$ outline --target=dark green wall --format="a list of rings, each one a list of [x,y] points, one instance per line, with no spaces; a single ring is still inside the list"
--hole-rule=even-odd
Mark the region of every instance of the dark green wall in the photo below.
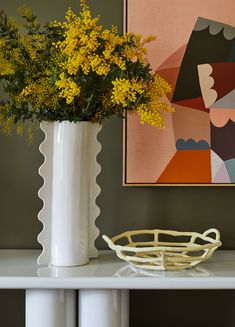
[[[211,227],[217,227],[221,232],[224,249],[235,249],[234,216],[233,212],[234,207],[235,189],[223,187],[158,187],[122,187],[122,121],[118,119],[112,119],[106,122],[100,136],[102,151],[98,157],[102,167],[102,171],[98,179],[102,192],[98,199],[98,203],[101,209],[101,214],[98,219],[97,224],[103,234],[113,235],[128,229],[151,228],[159,228],[202,231]],[[43,182],[37,172],[43,157],[39,154],[38,147],[43,137],[39,129],[35,134],[35,139],[33,145],[29,146],[24,139],[14,136],[12,138],[0,136],[0,205],[1,209],[0,248],[39,248],[36,238],[41,229],[41,225],[37,220],[37,213],[43,204],[37,197],[37,192]],[[52,19],[62,19],[67,7],[78,8],[78,1],[73,0],[41,1],[32,0],[28,1],[14,0],[7,1],[0,0],[0,9],[4,10],[11,15],[15,15],[16,8],[23,3],[31,5],[41,21],[46,21]],[[144,322],[144,303],[149,296],[148,303],[152,300],[156,305],[157,311],[157,303],[161,297],[161,303],[167,307],[169,293],[147,292],[132,293],[131,300],[132,308],[136,303],[138,310],[131,310],[131,327],[150,327],[158,324],[164,327],[173,326],[174,317],[169,316],[168,321],[164,325],[164,313],[157,323],[155,316],[155,310],[151,308],[149,321]],[[117,25],[122,29],[122,0],[91,0],[87,2],[91,5],[94,14],[101,14],[103,26]],[[17,314],[7,323],[7,314],[0,316],[0,326],[15,327],[24,326],[22,311],[24,292],[1,291],[0,296],[0,308],[3,304],[9,309],[16,310]],[[198,311],[202,312],[216,297],[223,313],[220,317],[216,316],[210,324],[216,326],[234,326],[234,320],[228,318],[231,312],[232,295],[235,299],[235,292],[210,292],[206,295],[208,299]],[[180,301],[193,302],[196,292],[173,292],[171,296]],[[186,324],[194,313],[189,306],[188,313],[184,317],[184,324],[179,322],[176,326],[189,326]],[[193,326],[209,326],[198,319]],[[97,246],[102,249],[105,245],[100,237],[97,242]],[[160,311],[167,314],[168,308],[165,312],[162,304]],[[227,319],[222,325],[221,322],[226,315]],[[199,295],[204,298],[203,293]]]

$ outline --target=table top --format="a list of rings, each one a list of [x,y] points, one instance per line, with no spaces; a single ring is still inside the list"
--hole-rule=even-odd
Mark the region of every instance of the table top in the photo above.
[[[37,266],[37,258],[40,252],[39,250],[0,250],[0,289],[27,289],[31,288],[50,289],[235,289],[235,251],[217,251],[211,259],[193,268],[179,272],[156,272],[133,270],[129,265],[117,258],[115,254],[108,251],[102,251],[97,259],[92,259],[88,265],[77,267],[73,267]]]

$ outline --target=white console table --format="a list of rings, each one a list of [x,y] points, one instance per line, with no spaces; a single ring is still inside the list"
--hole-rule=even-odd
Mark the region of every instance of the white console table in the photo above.
[[[77,327],[76,315],[79,311],[79,327],[129,327],[129,306],[128,291],[132,289],[176,289],[235,289],[235,251],[217,251],[209,261],[197,266],[193,269],[177,272],[156,272],[149,276],[147,271],[144,275],[138,271],[134,271],[125,263],[116,258],[115,254],[105,251],[101,252],[99,258],[91,260],[88,265],[80,267],[63,268],[59,267],[42,267],[37,265],[36,261],[40,251],[32,250],[0,250],[0,289],[26,289],[26,327]],[[79,307],[77,311],[76,291],[79,290]]]

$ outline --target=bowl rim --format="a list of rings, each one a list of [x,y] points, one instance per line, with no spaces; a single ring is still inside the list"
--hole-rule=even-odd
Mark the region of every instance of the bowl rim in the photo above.
[[[223,244],[220,240],[220,234],[218,230],[214,228],[210,228],[203,233],[195,232],[185,232],[170,230],[159,229],[143,230],[137,230],[127,231],[119,234],[111,238],[105,235],[101,236],[109,246],[109,247],[115,251],[140,252],[152,252],[156,251],[163,252],[178,252],[183,251],[192,252],[201,251],[206,249],[210,250]],[[164,242],[170,244],[179,244],[179,246],[145,246],[129,246],[130,239],[134,245],[143,244],[147,244],[152,243],[155,241],[149,242],[136,242],[132,241],[130,236],[142,235],[146,235],[148,234],[163,234],[173,236],[191,236],[191,241],[188,242],[176,242],[178,243],[170,242]],[[116,243],[116,242],[126,237],[129,242],[128,245],[121,245]],[[198,238],[208,242],[202,245],[194,243],[194,242]],[[211,233],[215,234],[215,238],[210,237],[207,235],[213,234]],[[164,243],[163,241],[159,243]],[[193,243],[192,241],[193,237]]]

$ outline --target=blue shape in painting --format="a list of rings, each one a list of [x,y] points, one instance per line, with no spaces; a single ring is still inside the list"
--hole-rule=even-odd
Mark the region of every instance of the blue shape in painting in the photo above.
[[[231,183],[235,183],[235,158],[231,159],[225,161],[226,168],[230,178],[231,182]]]
[[[210,147],[208,143],[204,140],[200,140],[199,142],[194,141],[196,140],[190,139],[189,139],[186,141],[182,139],[178,139],[176,143],[176,146],[177,150],[206,150],[210,149]]]

